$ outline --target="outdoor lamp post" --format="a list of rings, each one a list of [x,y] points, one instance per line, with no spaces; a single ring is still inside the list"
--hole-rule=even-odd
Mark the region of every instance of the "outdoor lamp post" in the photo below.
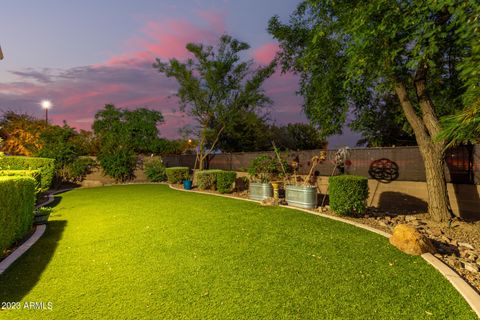
[[[1,47],[0,48],[0,60],[3,60],[4,57],[3,54]]]
[[[45,109],[45,122],[47,126],[48,124],[48,111],[51,107],[52,105],[51,101],[47,100],[43,100],[41,103],[42,108]]]

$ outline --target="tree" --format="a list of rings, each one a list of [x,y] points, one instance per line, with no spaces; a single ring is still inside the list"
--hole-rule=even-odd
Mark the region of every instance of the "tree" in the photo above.
[[[180,86],[176,95],[179,99],[180,109],[185,111],[197,121],[199,127],[196,133],[198,137],[197,158],[198,167],[204,170],[204,162],[207,156],[215,149],[222,134],[237,116],[243,113],[254,112],[271,103],[270,99],[265,95],[262,89],[263,82],[273,74],[275,65],[272,61],[268,66],[260,67],[253,71],[253,60],[241,61],[240,53],[250,48],[248,44],[237,40],[227,35],[222,35],[216,48],[199,44],[190,43],[186,45],[187,50],[194,56],[183,63],[174,58],[167,63],[157,58],[154,67],[167,76],[175,78]]]
[[[367,104],[372,92],[376,95],[393,94],[397,96],[403,113],[413,131],[424,161],[429,201],[429,212],[432,219],[442,221],[450,219],[451,213],[445,179],[444,168],[445,143],[435,138],[441,130],[439,115],[471,103],[479,94],[479,74],[476,70],[480,56],[480,45],[477,34],[480,21],[478,17],[480,5],[477,1],[399,1],[395,0],[347,1],[312,0],[302,2],[292,16],[288,25],[281,23],[276,16],[269,21],[269,31],[279,40],[282,51],[280,57],[284,70],[293,70],[301,74],[301,92],[305,99],[304,107],[307,115],[326,134],[339,133],[345,121],[347,112],[352,104],[360,107]]]
[[[19,155],[30,156],[36,152],[41,148],[40,134],[46,129],[45,122],[26,114],[18,114],[12,111],[7,111],[2,115],[2,119],[0,121],[0,137],[3,137],[2,151],[11,155]]]
[[[284,126],[277,126],[273,125],[269,127],[270,137],[269,136],[270,143],[269,150],[272,146],[270,141],[274,141],[277,147],[281,150],[309,150],[326,148],[326,141],[321,136],[316,128],[310,124],[300,123],[291,123]]]
[[[131,179],[136,165],[136,153],[144,152],[153,153],[159,137],[157,125],[163,121],[163,115],[158,111],[150,110],[142,108],[131,111],[124,109],[119,109],[108,103],[103,110],[98,111],[95,115],[95,120],[93,124],[94,133],[98,137],[100,145],[98,156],[101,166],[108,175],[119,181],[125,181]]]

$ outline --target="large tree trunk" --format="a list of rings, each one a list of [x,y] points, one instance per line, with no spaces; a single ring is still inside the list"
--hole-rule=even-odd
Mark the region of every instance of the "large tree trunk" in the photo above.
[[[398,80],[395,83],[395,90],[405,115],[414,132],[425,167],[427,189],[428,193],[428,206],[431,219],[437,221],[448,221],[452,216],[449,201],[444,170],[444,142],[434,140],[441,127],[433,110],[433,105],[426,92],[424,78],[418,77],[415,81],[415,87],[421,111],[421,118],[417,115],[408,95],[405,85],[402,81]]]

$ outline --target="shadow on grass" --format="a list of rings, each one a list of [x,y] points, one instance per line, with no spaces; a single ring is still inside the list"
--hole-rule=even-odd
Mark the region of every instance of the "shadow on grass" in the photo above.
[[[4,274],[0,275],[0,302],[17,301],[21,301],[37,283],[52,258],[68,221],[50,221],[44,234],[30,249],[7,270]]]

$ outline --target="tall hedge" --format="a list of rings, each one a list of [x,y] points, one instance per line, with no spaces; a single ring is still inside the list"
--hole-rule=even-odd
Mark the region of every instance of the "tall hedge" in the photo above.
[[[329,201],[331,209],[336,213],[342,215],[349,215],[353,216],[363,214],[366,209],[368,196],[369,192],[368,187],[368,179],[365,177],[350,175],[342,175],[338,176],[333,176],[329,178],[329,184],[328,188],[329,192]]]
[[[0,255],[15,242],[25,237],[32,225],[34,213],[33,213],[35,201],[35,186],[36,182],[33,178],[24,176],[13,176],[9,177],[0,177]]]
[[[41,182],[40,191],[43,192],[47,191],[50,187],[55,173],[55,163],[54,159],[44,158],[29,157],[15,156],[5,156],[0,158],[0,170],[36,170],[40,171],[41,178]]]
[[[229,193],[233,191],[234,185],[236,179],[237,173],[233,171],[223,171],[219,173],[218,172],[217,177],[216,188],[218,192],[223,193]]]

